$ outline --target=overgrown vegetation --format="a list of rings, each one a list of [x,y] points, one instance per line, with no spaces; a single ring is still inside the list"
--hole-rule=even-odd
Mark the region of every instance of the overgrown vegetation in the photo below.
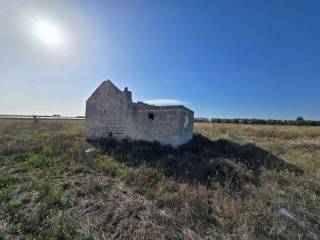
[[[213,141],[199,134],[195,134],[192,141],[177,148],[173,148],[169,146],[163,146],[156,142],[132,141],[125,140],[120,142],[112,139],[101,139],[92,143],[104,153],[109,155],[119,162],[124,162],[130,166],[139,166],[145,164],[149,166],[158,168],[168,177],[174,177],[175,180],[193,183],[199,183],[203,184],[207,187],[211,185],[213,180],[217,181],[218,185],[227,186],[233,190],[240,190],[244,184],[248,182],[258,184],[261,172],[265,169],[271,169],[279,172],[284,171],[292,172],[298,175],[303,174],[303,170],[299,168],[252,144],[241,145],[224,139]]]
[[[37,126],[33,126],[30,120],[0,120],[0,239],[193,239],[318,239],[320,232],[320,128],[312,127],[301,127],[269,126],[197,123],[195,127],[197,134],[192,142],[177,149],[161,146],[156,143],[126,142],[119,144],[107,141],[95,148],[83,140],[83,122],[70,120],[41,120]],[[279,214],[280,208],[284,208],[293,215],[295,220]]]

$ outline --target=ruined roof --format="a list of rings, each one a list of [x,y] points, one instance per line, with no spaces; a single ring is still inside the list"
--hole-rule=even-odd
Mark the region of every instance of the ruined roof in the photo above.
[[[193,112],[193,111],[183,105],[170,105],[160,106],[148,104],[141,102],[136,102],[138,103],[134,103],[136,107],[137,106],[140,109],[147,109],[145,110],[150,109],[150,110],[153,109],[181,109],[186,110],[192,112]]]

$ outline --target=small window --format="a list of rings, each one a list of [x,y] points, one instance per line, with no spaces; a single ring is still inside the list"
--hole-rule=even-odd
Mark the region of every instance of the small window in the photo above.
[[[152,113],[148,113],[148,116],[149,120],[154,120],[154,114]]]
[[[103,112],[106,113],[106,110],[104,108]]]

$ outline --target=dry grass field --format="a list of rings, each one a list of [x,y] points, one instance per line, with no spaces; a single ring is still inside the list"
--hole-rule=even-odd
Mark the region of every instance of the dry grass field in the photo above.
[[[120,147],[111,142],[101,146],[85,143],[83,136],[84,129],[82,120],[42,120],[37,126],[33,126],[31,120],[0,120],[0,239],[168,239],[172,240],[191,239],[319,239],[320,233],[320,127],[286,126],[269,126],[195,123],[195,132],[202,135],[196,135],[193,141],[177,150],[155,144],[139,143],[132,144],[123,143]],[[292,217],[286,216],[280,212],[287,211]]]

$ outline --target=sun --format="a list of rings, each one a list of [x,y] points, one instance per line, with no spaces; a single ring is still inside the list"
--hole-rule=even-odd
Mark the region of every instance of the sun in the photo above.
[[[33,30],[34,34],[41,42],[49,47],[56,47],[62,44],[63,42],[63,35],[61,30],[58,26],[51,22],[43,20],[37,20],[34,24],[34,28]]]

